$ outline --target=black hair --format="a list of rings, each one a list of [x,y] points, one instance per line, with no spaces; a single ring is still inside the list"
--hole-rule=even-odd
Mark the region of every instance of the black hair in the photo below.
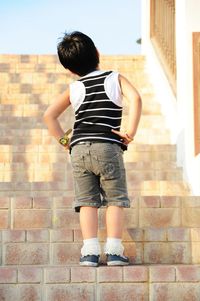
[[[57,46],[58,55],[60,62],[63,66],[63,67],[80,76],[83,76],[97,69],[99,62],[99,55],[94,43],[91,38],[84,34],[75,30],[74,32],[70,33],[65,33],[64,36]]]

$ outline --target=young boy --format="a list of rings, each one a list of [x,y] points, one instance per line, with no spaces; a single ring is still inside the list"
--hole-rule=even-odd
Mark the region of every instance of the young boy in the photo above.
[[[98,209],[102,206],[106,206],[106,217],[107,239],[104,250],[107,256],[107,265],[125,265],[129,264],[129,259],[123,255],[124,248],[122,244],[123,220],[123,207],[130,207],[130,202],[127,194],[126,179],[122,153],[127,149],[127,145],[134,139],[138,125],[141,113],[141,99],[137,91],[124,76],[112,71],[103,71],[99,70],[99,54],[92,40],[86,35],[80,32],[73,32],[65,35],[58,45],[58,53],[59,59],[62,65],[73,73],[80,76],[79,80],[71,83],[64,93],[59,96],[54,103],[46,111],[44,115],[44,121],[48,127],[50,134],[54,136],[65,148],[70,150],[71,158],[73,169],[75,193],[75,211],[80,213],[80,223],[83,239],[83,245],[81,252],[80,264],[88,266],[98,266],[101,250],[97,235],[98,229]],[[72,137],[69,142],[66,136],[57,119],[62,112],[67,109],[71,104],[75,112],[75,120]],[[120,127],[122,115],[122,96],[127,98],[129,102],[129,113],[126,131],[120,131]]]

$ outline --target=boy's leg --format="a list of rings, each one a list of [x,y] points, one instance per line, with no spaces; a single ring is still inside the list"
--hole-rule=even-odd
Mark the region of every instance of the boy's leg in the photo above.
[[[98,209],[95,207],[91,207],[87,206],[85,207],[81,207],[80,210],[80,223],[83,239],[84,240],[88,239],[95,238],[97,237],[98,225]]]
[[[110,206],[107,208],[106,215],[106,219],[107,233],[107,237],[112,238],[117,238],[121,239],[122,237],[123,230],[123,226],[124,214],[123,207],[114,206]]]
[[[125,265],[129,264],[129,261],[127,257],[123,256],[124,248],[122,244],[123,225],[124,217],[124,212],[122,207],[114,206],[110,206],[107,208],[106,215],[107,237],[107,243],[106,241],[104,252],[108,255],[107,260],[107,264],[110,265]]]
[[[98,215],[97,208],[93,207],[85,206],[87,207],[81,207],[80,210],[80,222],[83,239],[83,246],[81,250],[81,254],[82,256],[80,260],[80,265],[97,266],[98,264],[98,258],[101,252],[101,250],[99,242],[97,237],[98,225]]]

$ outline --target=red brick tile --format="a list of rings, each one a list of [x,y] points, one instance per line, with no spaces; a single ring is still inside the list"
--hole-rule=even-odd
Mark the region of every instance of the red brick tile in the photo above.
[[[22,267],[18,268],[18,282],[23,283],[40,283],[42,280],[42,269],[37,267]]]
[[[7,229],[9,226],[9,214],[8,210],[0,210],[0,229]]]
[[[79,218],[78,214],[76,214],[73,210],[69,209],[59,209],[55,211],[55,218],[54,223],[55,221],[55,226],[56,228],[60,228],[65,227],[69,229],[79,228],[80,227],[79,222]]]
[[[170,301],[174,300],[179,301],[199,301],[200,299],[200,292],[199,285],[198,283],[194,284],[184,283],[167,283],[159,284],[154,283],[156,284],[151,284],[150,293],[150,300],[159,301]]]
[[[159,229],[155,228],[145,229],[144,241],[166,241],[167,239],[166,229]]]
[[[65,267],[50,267],[45,269],[45,283],[63,283],[70,282],[70,269]]]
[[[13,205],[14,208],[21,209],[30,209],[32,206],[32,198],[28,197],[16,197],[12,199]]]
[[[77,242],[82,242],[83,239],[82,234],[80,229],[75,229],[73,230],[74,234],[74,241]],[[101,239],[101,235],[97,236],[99,237],[100,241],[103,241]]]
[[[68,229],[64,228],[60,228],[62,229],[52,230],[51,233],[51,241],[54,242],[72,242],[73,240],[73,230]]]
[[[200,227],[200,221],[199,217],[200,213],[200,208],[192,208],[186,207],[188,208],[183,208],[182,213],[182,222],[184,227]]]
[[[128,267],[124,267],[123,271],[124,275],[124,281],[127,282],[147,282],[148,280],[148,271],[147,267],[141,266],[126,266]]]
[[[190,242],[186,243],[182,242],[176,242],[178,243],[174,243],[170,244],[170,249],[169,247],[170,253],[170,257],[169,262],[173,264],[179,263],[180,264],[187,264],[191,262],[191,246]]]
[[[46,300],[51,301],[67,301],[78,300],[83,301],[85,300],[90,301],[94,301],[95,299],[95,288],[93,284],[88,284],[86,283],[82,284],[78,283],[80,284],[70,284],[66,285],[62,284],[58,285],[48,285],[46,289]],[[100,299],[103,300],[107,300],[105,299]]]
[[[29,209],[31,210],[26,209],[22,209],[20,210],[15,210],[14,213],[14,228],[22,229],[27,228],[47,228],[51,227],[51,214],[52,214],[50,210],[42,209]]]
[[[129,257],[130,261],[130,263],[137,264],[139,264],[143,262],[143,244],[141,243],[127,242],[129,243],[124,242],[123,244],[125,248],[125,255]]]
[[[189,232],[190,230],[191,237],[191,241],[194,242],[200,242],[200,228],[191,228],[193,229],[188,229]]]
[[[135,241],[142,242],[144,239],[144,231],[143,229],[135,228],[137,229],[132,228],[128,228],[124,231],[123,236],[123,241],[133,241],[137,242]]]
[[[180,201],[178,197],[174,196],[164,196],[162,197],[161,198],[161,207],[166,208],[176,208],[180,206]]]
[[[176,269],[177,281],[186,282],[199,282],[200,280],[200,266],[177,266]]]
[[[16,286],[8,284],[0,284],[0,295],[1,299],[0,300],[5,301],[9,301],[13,300],[16,301],[20,301],[18,297],[18,291]]]
[[[58,197],[54,199],[55,207],[58,208],[69,208],[69,207],[71,208],[74,198],[74,196],[70,196],[66,197]]]
[[[98,281],[101,282],[118,282],[122,281],[122,267],[110,267],[106,266],[108,267],[99,267],[98,270]]]
[[[140,216],[139,214],[140,223],[140,227],[156,227],[160,228],[169,227],[179,227],[181,222],[180,219],[180,211],[179,209],[163,208],[149,208],[147,209],[145,208],[140,210]]]
[[[17,272],[15,268],[7,267],[0,267],[0,283],[16,283],[17,279]]]
[[[190,229],[184,228],[170,228],[172,229],[168,229],[168,240],[171,241],[190,241]]]
[[[155,208],[160,207],[160,197],[158,196],[145,196],[141,199],[140,206],[141,207]]]
[[[27,230],[27,241],[30,242],[49,242],[49,230],[45,229],[38,229],[36,230]]]
[[[2,238],[3,242],[24,242],[25,240],[25,231],[23,230],[4,230],[2,234]]]
[[[35,197],[33,200],[33,208],[42,209],[50,209],[52,206],[52,200],[50,198],[42,197]]]
[[[152,263],[157,264],[161,263],[174,264],[185,264],[189,263],[191,259],[191,255],[190,246],[188,243],[145,243],[144,246],[144,262],[147,263]]]
[[[41,286],[39,285],[35,285],[28,284],[24,285],[20,285],[19,288],[19,300],[24,301],[42,301],[42,297]]]
[[[174,267],[172,266],[166,266],[162,265],[164,266],[156,266],[150,267],[150,281],[153,282],[174,282],[176,277],[176,271]]]
[[[64,243],[66,244],[58,243],[54,243],[53,246],[53,264],[57,265],[70,264],[75,264],[79,263],[80,256],[80,252],[82,244],[74,243]]]
[[[148,295],[148,288],[147,284],[143,284],[139,283],[136,284],[134,283],[129,284],[129,283],[124,284],[119,283],[115,284],[101,284],[99,287],[99,300],[120,301],[124,300],[139,301],[147,301],[149,300]]]
[[[96,280],[96,268],[92,267],[71,267],[71,282],[95,282]]]
[[[8,197],[0,197],[0,208],[4,209],[8,209],[10,206],[10,198]]]
[[[30,244],[24,243],[26,244],[20,243],[16,243],[18,244],[7,244],[5,245],[4,256],[4,264],[9,265],[13,265],[34,264],[32,265],[39,264],[48,264],[49,262],[49,245],[47,244],[39,244],[33,243],[35,244]]]

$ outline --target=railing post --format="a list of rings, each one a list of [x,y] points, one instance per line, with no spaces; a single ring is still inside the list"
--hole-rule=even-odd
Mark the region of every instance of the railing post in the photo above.
[[[151,0],[150,4],[151,9],[150,16],[150,36],[154,47],[162,64],[173,90],[176,94],[176,61],[175,38],[175,0]]]
[[[198,155],[200,152],[200,32],[193,32],[193,79],[194,99],[194,132],[195,138],[194,136],[195,146],[195,155]]]

